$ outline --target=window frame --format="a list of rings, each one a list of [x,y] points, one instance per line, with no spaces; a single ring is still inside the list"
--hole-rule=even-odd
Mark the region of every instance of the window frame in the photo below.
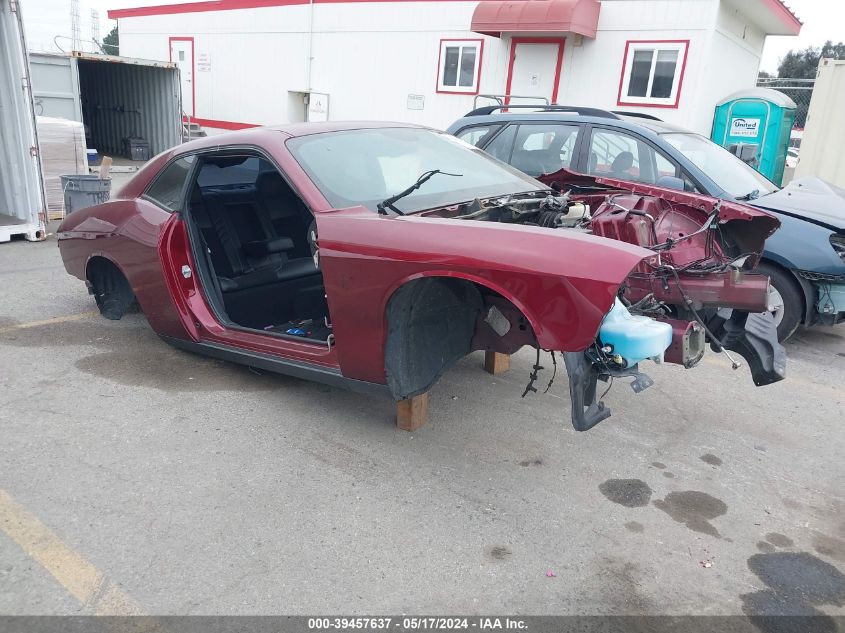
[[[497,122],[492,123],[486,123],[467,125],[455,132],[454,136],[465,142],[470,143],[460,135],[482,128],[489,128],[487,132],[479,139],[478,143],[472,145],[477,148],[482,149],[492,138],[496,136],[505,123]]]
[[[439,42],[439,49],[436,73],[436,94],[478,95],[480,91],[480,82],[484,42],[483,38],[441,38]],[[453,45],[458,44],[461,51],[459,54],[458,83],[460,78],[460,56],[462,56],[464,45],[475,45],[476,49],[476,61],[473,85],[468,87],[454,86],[447,85],[443,83],[443,65],[445,49],[450,45],[455,46]]]
[[[511,163],[516,137],[520,123],[517,121],[510,121],[504,125],[492,135],[481,145],[476,146],[495,159],[505,163],[512,167]],[[507,150],[507,159],[502,159],[490,154],[487,149],[490,145],[502,136],[509,133],[509,130],[513,130],[513,136],[510,140]]]
[[[626,40],[617,99],[617,106],[657,107],[678,109],[689,51],[690,40]],[[676,66],[672,92],[668,98],[644,97],[632,97],[627,95],[630,83],[635,51],[651,49],[655,51],[649,76],[649,87],[653,84],[657,53],[661,50],[673,50],[678,51],[678,60]]]
[[[198,151],[193,151],[177,155],[171,158],[166,164],[162,166],[158,172],[146,186],[140,196],[144,200],[154,205],[160,209],[170,214],[180,214],[184,212],[184,208],[187,201],[189,188],[188,183],[193,182],[200,162],[198,158]],[[150,195],[150,192],[161,179],[164,173],[178,161],[193,158],[194,161],[187,173],[186,178],[182,185],[182,189],[180,199],[180,204],[178,209],[171,209],[167,207],[159,200]]]

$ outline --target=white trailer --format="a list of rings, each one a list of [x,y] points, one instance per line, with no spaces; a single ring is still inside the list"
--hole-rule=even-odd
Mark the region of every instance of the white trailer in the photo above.
[[[0,242],[7,242],[14,236],[22,236],[29,240],[43,240],[46,234],[46,209],[33,106],[30,89],[31,85],[20,8],[20,0],[0,0]]]
[[[826,59],[820,60],[817,77],[814,87],[804,132],[800,147],[799,160],[795,173],[796,178],[815,176],[841,188],[845,188],[845,159],[842,153],[842,148],[845,143],[845,76],[845,60]]]

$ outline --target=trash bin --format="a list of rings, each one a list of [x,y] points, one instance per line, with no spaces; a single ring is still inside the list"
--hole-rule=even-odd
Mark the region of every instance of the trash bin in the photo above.
[[[95,175],[61,175],[61,184],[64,196],[65,215],[78,210],[106,202],[110,196],[111,179],[102,179]]]

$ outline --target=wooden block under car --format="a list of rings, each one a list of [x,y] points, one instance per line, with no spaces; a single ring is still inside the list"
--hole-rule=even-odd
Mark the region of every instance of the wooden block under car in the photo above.
[[[485,351],[484,370],[493,375],[497,375],[506,372],[510,366],[510,355],[491,351]]]
[[[397,406],[396,424],[399,429],[411,432],[415,431],[424,426],[427,421],[428,405],[428,392],[422,394],[398,401]]]

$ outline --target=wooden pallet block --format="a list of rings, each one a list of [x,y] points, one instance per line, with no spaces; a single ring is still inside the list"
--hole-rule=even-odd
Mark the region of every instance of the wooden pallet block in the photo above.
[[[484,370],[493,375],[497,375],[508,371],[510,364],[510,355],[491,351],[485,351]]]
[[[413,432],[424,426],[427,421],[428,405],[428,392],[416,396],[398,401],[397,406],[396,423],[398,428],[405,431]]]

